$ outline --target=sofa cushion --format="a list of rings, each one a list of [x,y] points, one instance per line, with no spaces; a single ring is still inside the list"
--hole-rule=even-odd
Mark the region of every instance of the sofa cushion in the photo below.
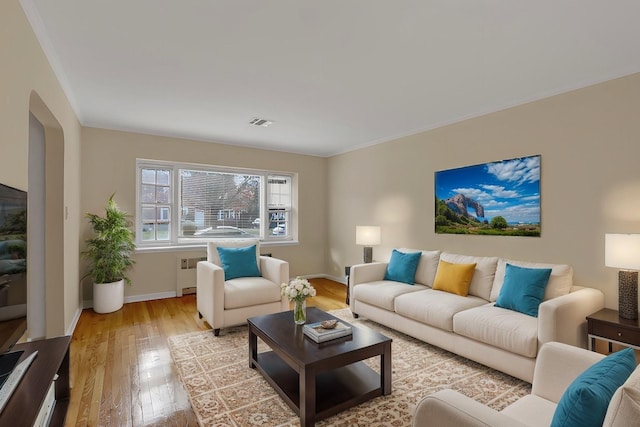
[[[389,280],[396,281],[408,284],[414,284],[415,280],[415,273],[421,256],[421,252],[406,253],[393,249],[390,260],[385,273],[384,280]]]
[[[569,293],[573,284],[573,270],[571,266],[563,264],[536,263],[506,259],[499,259],[497,265],[493,286],[491,290],[490,301],[496,302],[503,283],[506,265],[508,263],[516,266],[532,268],[551,268],[551,274],[545,292],[543,300],[544,301],[560,296],[565,295]]]
[[[432,287],[435,277],[440,257],[440,253],[439,249],[434,251],[421,251],[421,255],[415,274],[415,283],[416,283]],[[419,250],[403,248],[397,249],[402,252],[419,252]]]
[[[551,271],[551,268],[529,268],[514,266],[508,263],[506,266],[504,282],[499,295],[496,301],[496,306],[517,311],[534,317],[538,317],[538,308],[544,295]]]
[[[444,260],[440,260],[433,286],[433,290],[440,290],[466,297],[468,294],[470,284],[475,270],[476,264],[458,264],[450,263]]]
[[[470,264],[475,263],[476,267],[469,289],[469,294],[482,298],[489,302],[495,275],[498,259],[497,257],[479,257],[455,254],[443,252],[439,258],[450,263],[465,264]]]
[[[625,348],[625,349],[611,354],[590,367],[574,380],[566,390],[558,403],[552,422],[550,427],[570,426],[583,427],[602,426],[611,398],[616,391],[628,378],[635,368],[636,364],[633,348]]]
[[[353,292],[354,299],[371,305],[391,311],[394,311],[394,299],[400,295],[408,293],[414,293],[428,288],[426,286],[417,284],[412,286],[407,284],[395,281],[377,281],[373,282],[365,283],[355,285]]]
[[[225,281],[225,288],[224,309],[230,309],[257,305],[281,301],[281,286],[262,277],[244,277]]]
[[[220,260],[225,276],[225,280],[229,280],[241,277],[259,277],[260,273],[258,266],[256,255],[256,247],[255,245],[239,248],[232,248],[218,247],[217,249]]]
[[[398,314],[425,324],[436,327],[449,332],[453,331],[453,318],[455,314],[473,307],[477,307],[486,304],[486,300],[473,296],[463,297],[451,293],[430,289],[399,296],[395,299],[395,310]]]
[[[549,427],[556,408],[556,403],[534,394],[530,394],[524,396],[503,409],[501,413],[521,422],[526,421],[527,427]]]
[[[621,387],[617,389],[612,398],[608,407],[603,426],[608,427],[624,427],[632,425],[640,425],[640,367],[637,367]]]
[[[538,319],[515,311],[496,307],[491,303],[457,313],[453,319],[453,331],[458,334],[526,357],[536,357],[538,348],[538,323]]]

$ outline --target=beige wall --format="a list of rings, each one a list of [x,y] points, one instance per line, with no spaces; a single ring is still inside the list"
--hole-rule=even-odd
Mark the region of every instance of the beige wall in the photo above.
[[[79,167],[80,151],[80,125],[38,42],[32,29],[27,20],[18,0],[3,0],[0,5],[0,99],[0,182],[23,189],[29,189],[28,174],[28,122],[30,109],[45,127],[47,164],[51,169],[47,174],[55,177],[56,182],[47,182],[47,213],[52,213],[47,219],[47,245],[55,246],[55,252],[47,255],[46,307],[46,335],[51,336],[64,334],[72,323],[79,310],[79,238],[78,234],[80,183]],[[64,216],[65,207],[69,216]]]
[[[575,283],[604,290],[608,307],[617,307],[616,270],[604,267],[604,233],[609,232],[640,232],[640,137],[640,75],[635,75],[327,159],[129,133],[90,129],[82,129],[82,152],[80,125],[52,70],[17,0],[0,1],[0,171],[0,182],[28,190],[28,115],[30,108],[47,128],[47,136],[59,149],[53,156],[57,183],[47,183],[57,189],[51,207],[60,240],[52,271],[55,279],[47,284],[47,306],[58,309],[47,316],[47,336],[63,333],[74,320],[80,298],[90,299],[90,293],[79,294],[79,244],[89,235],[83,212],[100,210],[111,193],[116,190],[118,203],[132,212],[135,206],[135,157],[139,157],[299,172],[300,245],[275,247],[269,251],[291,262],[291,274],[326,274],[342,277],[344,266],[360,262],[363,249],[355,245],[355,225],[378,224],[382,226],[382,244],[374,249],[374,259],[386,259],[393,247],[438,248],[461,253],[506,256],[521,259],[569,263],[575,267]],[[433,171],[534,154],[542,154],[542,238],[434,235]],[[136,254],[137,264],[132,276],[135,284],[125,292],[130,296],[174,291],[176,253]]]
[[[290,246],[271,246],[263,248],[263,252],[268,252],[289,262],[291,275],[325,274],[325,255],[327,251],[326,220],[326,167],[327,159],[323,158],[179,139],[91,128],[84,128],[82,135],[82,212],[102,212],[109,196],[116,191],[115,201],[124,209],[135,214],[136,180],[136,158],[140,158],[292,172],[298,173],[299,225],[298,230],[299,244]],[[176,291],[176,259],[180,252],[171,251],[159,253],[136,253],[135,258],[137,263],[130,274],[134,285],[125,290],[126,297]],[[90,282],[83,285],[83,300],[92,300]],[[82,234],[85,239],[90,235],[88,224],[82,224]]]
[[[440,249],[465,254],[502,256],[518,259],[567,263],[575,267],[575,283],[600,289],[605,292],[607,306],[617,308],[617,270],[604,266],[604,234],[608,232],[640,233],[640,73],[580,90],[330,158],[328,167],[329,217],[330,247],[327,274],[340,275],[344,266],[362,261],[362,248],[355,245],[355,225],[380,225],[382,229],[382,244],[374,248],[374,259],[386,260],[394,247]],[[541,154],[541,210],[542,236],[538,238],[483,236],[438,235],[434,234],[434,171],[536,154]]]

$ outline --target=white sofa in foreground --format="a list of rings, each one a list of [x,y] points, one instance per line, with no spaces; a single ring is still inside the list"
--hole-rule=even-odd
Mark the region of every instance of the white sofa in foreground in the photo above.
[[[598,370],[576,388],[576,380],[588,369],[604,359],[603,355],[583,349],[559,343],[552,342],[543,345],[536,365],[531,394],[523,397],[499,412],[453,390],[445,389],[424,398],[417,405],[412,423],[414,427],[470,427],[491,426],[514,427],[522,426],[535,427],[551,426],[559,402],[564,399],[564,405],[555,423],[567,426],[567,419],[572,421],[568,425],[585,425],[579,419],[586,420],[594,425],[611,427],[634,426],[640,425],[640,367],[636,367],[620,387],[611,386],[617,379],[604,378],[599,385],[593,377],[607,368]],[[603,388],[614,394],[609,401],[603,395]],[[565,393],[570,387],[574,387],[573,392]],[[587,394],[580,387],[591,389]]]
[[[587,344],[586,316],[604,307],[604,295],[600,290],[575,286],[573,282],[573,270],[569,265],[533,263],[494,257],[478,257],[435,251],[421,251],[419,261],[412,285],[385,279],[388,263],[359,264],[351,267],[349,280],[350,308],[355,317],[361,316],[528,382],[532,382],[536,358],[543,343],[554,341],[585,348]],[[543,300],[538,307],[538,317],[495,306],[505,278],[505,271],[508,264],[521,267],[551,269]],[[432,289],[440,260],[450,264],[476,264],[466,296]],[[417,252],[410,249],[399,249],[403,253]]]

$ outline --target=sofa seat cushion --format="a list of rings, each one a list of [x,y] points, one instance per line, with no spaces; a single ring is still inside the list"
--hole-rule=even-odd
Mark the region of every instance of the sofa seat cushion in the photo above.
[[[356,285],[353,290],[353,295],[356,300],[381,308],[392,311],[394,310],[394,302],[395,298],[401,295],[409,293],[413,293],[427,289],[427,287],[422,285],[410,285],[394,281],[382,280],[384,281],[378,281]]]
[[[414,293],[398,296],[395,301],[395,311],[399,314],[405,317],[449,332],[453,331],[453,318],[456,313],[486,304],[486,301],[480,298],[472,296],[463,297],[452,293],[429,289]]]
[[[492,303],[457,313],[453,320],[453,331],[458,334],[526,357],[536,357],[538,348],[538,319],[515,311],[497,307]]]
[[[224,309],[231,309],[275,302],[280,301],[282,297],[280,285],[273,282],[262,277],[244,277],[225,281],[225,298]]]

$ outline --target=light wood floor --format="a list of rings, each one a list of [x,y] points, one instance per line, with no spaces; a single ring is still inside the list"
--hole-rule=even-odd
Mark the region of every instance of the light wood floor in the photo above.
[[[71,397],[65,426],[196,426],[197,422],[184,390],[173,367],[167,343],[169,336],[210,329],[209,325],[197,317],[195,294],[182,297],[127,304],[118,312],[99,316],[89,309],[83,311],[73,335],[71,347]],[[328,279],[311,279],[312,284],[317,289],[317,296],[307,300],[307,305],[329,310],[345,308],[346,286]]]

